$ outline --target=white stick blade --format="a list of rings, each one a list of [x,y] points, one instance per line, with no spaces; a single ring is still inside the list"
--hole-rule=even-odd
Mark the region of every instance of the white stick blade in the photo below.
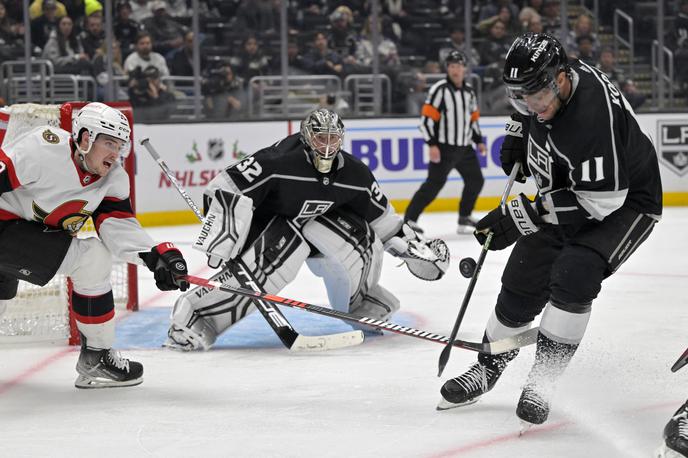
[[[361,344],[364,340],[364,335],[362,331],[352,331],[337,334],[318,336],[311,336],[299,335],[290,349],[291,351],[310,352],[324,351],[354,346]]]

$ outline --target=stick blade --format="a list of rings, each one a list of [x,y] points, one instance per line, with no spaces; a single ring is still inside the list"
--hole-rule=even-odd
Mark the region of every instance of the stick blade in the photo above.
[[[676,372],[680,369],[688,364],[688,349],[685,351],[674,364],[671,369],[672,372]]]
[[[353,331],[335,334],[318,336],[307,336],[299,334],[290,347],[290,351],[303,352],[315,352],[331,350],[359,345],[364,341],[364,335],[361,330]]]
[[[438,377],[442,377],[441,376],[447,364],[450,354],[452,347],[452,345],[447,344],[449,345],[446,345],[441,354],[439,358],[438,365]]]

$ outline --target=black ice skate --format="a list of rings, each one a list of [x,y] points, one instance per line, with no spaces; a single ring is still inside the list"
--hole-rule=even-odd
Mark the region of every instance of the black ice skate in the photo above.
[[[122,358],[118,351],[111,349],[93,349],[83,346],[76,367],[76,369],[79,374],[75,382],[75,387],[84,389],[118,387],[133,386],[142,383],[143,367],[141,363]]]
[[[494,387],[502,372],[498,370],[477,362],[465,373],[459,376],[449,380],[443,385],[440,391],[442,398],[437,406],[437,410],[444,410],[467,405],[477,402],[481,395],[489,391]]]
[[[659,458],[688,458],[688,401],[685,402],[675,413],[667,424],[664,429],[664,442],[661,447],[657,450],[656,456]]]
[[[474,232],[477,221],[469,216],[460,216],[458,221],[457,234],[471,234]]]
[[[522,423],[521,434],[528,430],[533,424],[542,424],[547,420],[550,408],[547,395],[540,391],[533,385],[528,385],[524,388],[519,400],[516,412]]]

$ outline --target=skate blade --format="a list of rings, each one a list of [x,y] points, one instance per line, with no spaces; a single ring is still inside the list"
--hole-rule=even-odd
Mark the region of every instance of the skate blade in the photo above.
[[[474,398],[468,401],[461,403],[453,403],[447,400],[442,397],[435,409],[438,411],[442,411],[447,410],[454,408],[461,407],[469,405],[476,403],[479,399],[479,397]]]
[[[94,389],[107,388],[126,387],[140,385],[143,381],[143,377],[125,381],[116,381],[109,379],[89,377],[79,375],[75,382],[75,387],[81,389]]]
[[[457,231],[456,231],[458,235],[470,235],[474,233],[475,229],[475,227],[471,226],[458,226]]]
[[[520,422],[519,436],[522,436],[531,429],[534,425],[533,423],[528,422],[524,420],[519,420]]]

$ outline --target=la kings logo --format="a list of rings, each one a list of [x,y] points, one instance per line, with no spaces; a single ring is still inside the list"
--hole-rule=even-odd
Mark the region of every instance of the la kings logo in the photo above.
[[[659,156],[662,163],[677,175],[682,176],[688,172],[688,123],[684,121],[674,120],[657,120],[657,131],[660,137],[658,142]]]
[[[549,153],[550,149],[550,145],[546,142],[544,148],[540,147],[530,134],[528,141],[528,166],[536,182],[538,189],[541,193],[547,192],[552,190],[552,185],[553,181],[552,176],[552,160]]]
[[[327,212],[334,202],[330,201],[314,200],[306,200],[303,205],[298,215],[293,219],[299,224],[304,224],[308,220],[323,214]]]

